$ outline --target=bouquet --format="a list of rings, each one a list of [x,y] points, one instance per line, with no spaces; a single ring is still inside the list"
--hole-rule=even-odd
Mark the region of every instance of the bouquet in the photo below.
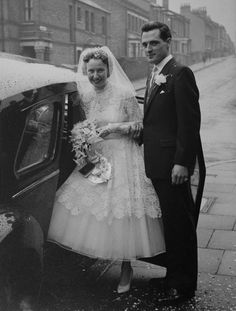
[[[108,161],[103,155],[96,151],[94,144],[103,140],[99,135],[99,132],[97,128],[95,120],[85,120],[85,121],[77,123],[72,130],[71,134],[71,140],[73,147],[73,151],[75,152],[75,156],[74,160],[78,167],[80,172],[91,181],[94,183],[101,183],[106,182],[110,179],[111,175],[111,165]]]

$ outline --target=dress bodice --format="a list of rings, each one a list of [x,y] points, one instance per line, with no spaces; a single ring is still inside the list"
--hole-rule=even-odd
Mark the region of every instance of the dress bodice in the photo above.
[[[118,123],[132,121],[141,121],[142,117],[141,111],[134,96],[131,97],[127,96],[127,98],[122,90],[117,87],[108,83],[103,90],[93,90],[82,98],[83,106],[87,119],[95,119],[101,127],[102,126],[108,123]]]

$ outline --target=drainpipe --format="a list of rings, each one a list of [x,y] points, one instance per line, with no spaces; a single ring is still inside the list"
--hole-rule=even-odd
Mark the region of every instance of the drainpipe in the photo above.
[[[76,24],[76,6],[77,0],[74,0],[73,3],[73,19],[74,35],[74,63],[76,66],[77,60],[77,44],[76,40],[77,42],[76,29],[77,29]]]
[[[5,0],[1,0],[0,6],[1,10],[1,29],[2,45],[2,51],[5,52],[5,31],[4,16],[4,5],[3,1]]]

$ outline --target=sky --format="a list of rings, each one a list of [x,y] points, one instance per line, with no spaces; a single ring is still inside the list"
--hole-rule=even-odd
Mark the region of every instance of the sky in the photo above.
[[[232,41],[236,42],[236,0],[169,0],[169,9],[175,12],[180,13],[180,6],[183,4],[190,4],[192,9],[202,7],[206,7],[207,13],[211,18],[214,21],[224,26],[227,32],[230,36]]]

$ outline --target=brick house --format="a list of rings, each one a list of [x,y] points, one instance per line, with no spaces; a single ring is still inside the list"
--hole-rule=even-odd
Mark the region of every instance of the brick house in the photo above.
[[[37,58],[56,63],[76,64],[81,50],[85,47],[90,46],[107,44],[109,35],[109,22],[110,13],[91,0],[70,0],[66,1],[62,0],[0,0],[1,14],[1,44],[2,50],[10,53],[14,53]]]
[[[163,0],[162,6],[158,1],[152,1],[151,5],[150,14],[150,20],[155,20],[164,23],[168,25],[171,31],[172,35],[171,52],[177,60],[183,64],[190,64],[191,60],[191,50],[190,27],[190,20],[182,15],[169,10],[169,0]]]
[[[233,44],[228,36],[224,27],[213,21],[211,19],[207,14],[207,11],[205,7],[200,8],[191,10],[191,6],[189,4],[181,6],[181,14],[190,20],[190,35],[192,44],[192,61],[197,62],[201,61],[205,58],[217,57],[233,53]]]
[[[148,66],[140,42],[141,38],[140,29],[143,24],[149,20],[157,20],[169,24],[173,36],[171,50],[172,54],[181,62],[187,64],[201,60],[205,52],[212,56],[227,55],[234,52],[233,44],[226,32],[224,27],[214,22],[209,18],[204,10],[192,11],[189,5],[182,6],[180,14],[169,10],[169,0],[164,0],[0,0],[0,50],[8,52],[37,58],[54,63],[76,65],[81,52],[85,47],[103,45],[108,45],[130,78],[134,79],[143,77],[147,74]]]

